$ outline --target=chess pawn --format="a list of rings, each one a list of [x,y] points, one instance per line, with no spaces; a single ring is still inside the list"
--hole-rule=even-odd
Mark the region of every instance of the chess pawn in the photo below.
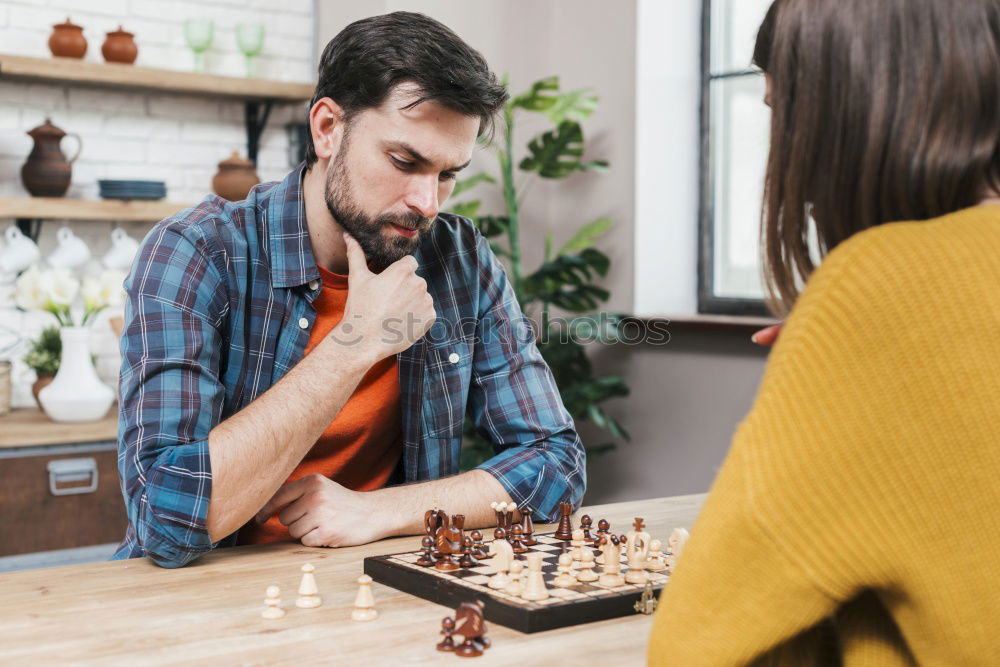
[[[463,537],[462,546],[462,555],[458,565],[463,568],[473,568],[478,563],[473,557],[474,551],[473,540],[471,536],[467,535]]]
[[[522,529],[524,536],[523,544],[528,547],[537,545],[539,543],[533,537],[534,528],[532,518],[533,510],[527,506],[521,510],[522,516]]]
[[[477,560],[482,560],[488,558],[483,540],[482,532],[478,530],[473,530],[471,533],[474,548],[472,556]]]
[[[266,607],[261,616],[266,619],[278,619],[284,617],[286,614],[285,610],[280,607],[280,591],[279,587],[275,585],[267,586],[265,603]]]
[[[577,580],[572,574],[572,568],[573,562],[572,555],[568,552],[564,552],[559,556],[557,569],[559,573],[557,577],[552,581],[553,585],[560,588],[567,588],[576,584]]]
[[[455,644],[452,636],[455,631],[455,620],[451,617],[444,617],[442,620],[442,627],[440,634],[444,636],[444,639],[436,645],[436,650],[443,652],[453,652],[455,649]]]
[[[573,531],[573,538],[570,545],[573,547],[570,552],[572,562],[578,561],[582,560],[582,556],[586,542],[584,535],[584,531],[581,529],[577,529]]]
[[[542,570],[542,564],[543,554],[540,552],[532,552],[527,555],[527,560],[528,572],[524,590],[521,594],[521,598],[530,601],[535,601],[547,599],[550,595],[545,584],[544,577]]]
[[[590,549],[585,549],[582,554],[582,559],[579,565],[580,570],[577,575],[577,581],[583,583],[588,583],[597,581],[599,577],[594,571],[595,565],[594,554]]]
[[[429,536],[424,536],[421,541],[422,549],[422,553],[420,557],[416,562],[417,565],[423,567],[431,567],[436,561],[433,555],[433,539]]]
[[[591,534],[591,530],[593,521],[589,515],[583,515],[581,519],[581,524],[580,528],[583,532],[585,541],[591,544],[594,540],[594,538]]]
[[[306,563],[300,568],[303,573],[298,591],[299,596],[296,601],[296,606],[300,608],[314,608],[320,606],[322,602],[314,576],[315,568],[311,563]]]
[[[356,621],[368,621],[373,620],[378,617],[378,612],[374,607],[375,603],[371,587],[372,579],[369,575],[363,574],[357,580],[359,587],[352,612],[352,619]]]
[[[645,568],[650,571],[661,571],[667,568],[663,557],[661,540],[651,540]]]
[[[523,527],[519,524],[515,524],[511,529],[511,545],[514,554],[523,554],[528,552],[528,548],[523,545]]]
[[[510,576],[510,581],[503,590],[507,593],[514,596],[520,596],[524,589],[524,584],[522,580],[523,576],[523,571],[524,565],[522,561],[514,561],[511,563]]]
[[[595,547],[598,547],[598,553],[596,559],[597,564],[605,565],[603,550],[599,547],[601,538],[609,535],[610,525],[608,521],[602,518],[598,523],[598,530],[594,540]]]

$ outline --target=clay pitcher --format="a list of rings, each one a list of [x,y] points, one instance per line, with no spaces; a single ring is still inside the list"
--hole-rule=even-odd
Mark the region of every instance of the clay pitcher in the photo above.
[[[102,53],[106,61],[127,64],[131,64],[135,62],[138,53],[138,49],[134,39],[134,35],[126,31],[119,25],[118,30],[107,33],[107,37],[102,47]]]
[[[239,201],[245,199],[251,188],[260,182],[259,178],[251,161],[243,158],[234,151],[231,156],[218,164],[219,170],[213,179],[212,184],[213,191],[220,196],[230,201]]]
[[[72,23],[68,17],[64,23],[53,25],[53,31],[48,41],[48,45],[53,55],[59,57],[83,58],[87,50],[87,41],[83,34],[83,27]]]
[[[72,165],[79,155],[82,144],[79,135],[71,134],[78,142],[77,150],[71,159],[67,159],[60,148],[60,140],[68,134],[52,124],[48,118],[45,123],[26,133],[35,141],[33,148],[21,170],[22,183],[32,196],[45,197],[62,197],[68,189],[71,181]]]

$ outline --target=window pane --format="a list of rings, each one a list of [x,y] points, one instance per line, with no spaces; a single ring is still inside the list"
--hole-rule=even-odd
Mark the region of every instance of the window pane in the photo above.
[[[714,217],[713,280],[715,297],[764,298],[761,276],[759,248],[759,223],[769,137],[770,111],[763,102],[765,89],[763,75],[749,75],[712,81],[711,96],[713,109],[711,145],[711,161],[714,183]]]
[[[746,70],[750,67],[757,30],[773,0],[715,0],[712,2],[713,12],[711,18],[712,40],[711,73],[717,73]]]

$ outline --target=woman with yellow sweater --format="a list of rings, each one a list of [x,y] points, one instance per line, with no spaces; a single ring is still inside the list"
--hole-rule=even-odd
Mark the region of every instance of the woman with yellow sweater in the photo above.
[[[827,664],[862,665],[1000,665],[1000,201],[997,197],[1000,165],[1000,0],[777,0],[761,27],[754,59],[766,74],[773,115],[763,217],[766,274],[778,312],[790,311],[751,411],[740,427],[655,616],[648,654],[655,665]],[[822,264],[815,268],[807,240],[813,223]]]

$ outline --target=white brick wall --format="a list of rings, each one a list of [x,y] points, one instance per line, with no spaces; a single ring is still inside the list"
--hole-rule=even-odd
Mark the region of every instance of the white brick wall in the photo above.
[[[20,170],[33,144],[25,132],[49,119],[61,129],[81,135],[83,148],[73,167],[73,181],[67,197],[97,199],[99,178],[128,178],[165,180],[170,201],[193,204],[209,192],[217,163],[235,151],[247,155],[242,103],[203,97],[114,91],[97,88],[4,82],[0,76],[0,196],[28,196],[20,180]],[[194,57],[184,40],[183,23],[187,18],[206,18],[215,21],[214,43],[206,54],[207,72],[241,77],[245,72],[244,57],[236,45],[235,28],[239,22],[252,21],[265,25],[264,51],[257,59],[258,77],[290,81],[314,80],[314,0],[198,0],[0,0],[0,52],[48,58],[47,42],[53,25],[68,18],[82,27],[88,42],[87,61],[102,62],[101,48],[106,34],[121,25],[136,36],[139,66],[191,71]],[[305,107],[282,105],[274,107],[260,145],[258,173],[264,181],[281,179],[290,168],[285,123],[305,119]],[[57,228],[65,223],[87,242],[95,259],[103,256],[110,244],[111,222],[48,221],[43,224],[40,245],[43,257],[53,250]],[[101,375],[113,382],[118,370],[117,343],[103,317],[95,324],[93,347]],[[0,326],[13,328],[26,338],[34,337],[46,322],[46,316],[28,316],[0,306]],[[0,356],[15,359],[14,405],[33,405],[29,387],[34,375],[18,362],[22,349]],[[135,239],[141,239],[152,225],[127,223],[124,227]],[[75,141],[67,136],[61,146],[68,156],[75,150]],[[0,231],[13,223],[0,219]]]

